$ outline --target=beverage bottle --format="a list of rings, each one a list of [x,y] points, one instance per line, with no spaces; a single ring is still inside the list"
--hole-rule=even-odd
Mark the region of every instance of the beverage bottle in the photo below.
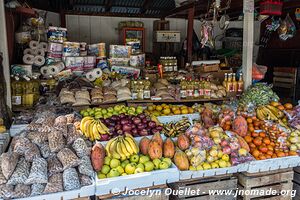
[[[224,80],[222,84],[226,89],[227,82],[228,80],[228,76],[226,72],[225,75]]]
[[[143,100],[144,98],[144,89],[143,91],[144,87],[143,80],[141,79],[139,79],[137,85],[137,99],[139,100]]]
[[[144,92],[143,90],[144,94],[143,95],[144,99],[150,99],[151,97],[150,91],[151,83],[149,79],[149,77],[145,77],[144,86]]]
[[[185,79],[186,78],[182,78],[182,79],[180,83],[180,98],[182,99],[186,99],[187,97],[187,83]]]
[[[243,75],[241,72],[240,75],[239,80],[237,84],[238,86],[237,87],[238,89],[237,90],[238,94],[241,94],[243,92],[244,86]]]
[[[187,94],[187,99],[193,99],[193,97],[194,89],[192,79],[190,78],[187,84],[187,88],[186,86],[187,90],[186,88]]]
[[[194,99],[198,99],[200,95],[199,92],[199,81],[197,80],[195,80],[193,84],[194,88],[194,91],[193,96],[194,94]]]
[[[34,85],[30,78],[24,76],[22,77],[26,80],[23,83],[23,105],[26,107],[32,107],[34,102]]]
[[[204,97],[204,82],[203,78],[200,78],[199,87],[199,97],[203,99]]]
[[[228,74],[228,79],[226,87],[226,91],[227,93],[231,93],[233,87],[232,80],[232,74],[230,74],[232,73]]]
[[[20,80],[19,76],[15,76],[12,80],[12,105],[16,107],[18,107],[22,106],[22,99],[23,91],[22,82]]]
[[[208,77],[205,82],[204,93],[204,98],[206,99],[210,99],[211,95],[211,87],[210,80]]]
[[[37,76],[33,76],[33,81],[32,79],[33,83],[33,89],[34,99],[34,103],[35,103],[39,100],[40,94],[40,81],[39,81]]]
[[[238,88],[238,84],[236,80],[236,75],[237,74],[233,73],[232,80],[232,92],[237,92]]]

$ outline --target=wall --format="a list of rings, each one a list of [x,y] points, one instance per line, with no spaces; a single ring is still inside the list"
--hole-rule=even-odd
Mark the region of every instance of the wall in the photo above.
[[[70,41],[83,41],[89,43],[93,43],[104,42],[108,44],[119,44],[119,36],[117,28],[120,21],[132,20],[133,21],[142,21],[146,30],[146,52],[152,52],[153,32],[153,22],[157,18],[130,18],[95,16],[71,15],[66,15],[66,23],[68,31],[68,37]],[[181,32],[181,42],[186,38],[187,24],[187,20],[183,19],[169,18],[171,30],[176,30]],[[259,39],[260,27],[260,23],[255,21],[255,39],[254,44],[258,43]],[[232,28],[243,28],[243,21],[231,21],[229,27]],[[200,38],[200,32],[201,22],[198,20],[194,20],[194,29]],[[214,29],[215,36],[222,34],[222,30],[220,30],[217,24]],[[257,51],[258,47],[254,47],[254,59],[256,59]],[[216,46],[219,47],[221,46],[221,42],[216,41]],[[177,44],[178,48],[180,48],[182,44]]]

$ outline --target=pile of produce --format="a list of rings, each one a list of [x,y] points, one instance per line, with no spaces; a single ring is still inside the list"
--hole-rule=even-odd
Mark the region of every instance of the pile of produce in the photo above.
[[[276,93],[272,90],[272,86],[264,83],[257,83],[257,84],[250,86],[242,95],[239,101],[239,105],[243,110],[245,109],[246,110],[249,108],[254,108],[258,106],[266,105],[270,103],[272,101],[278,102],[279,100],[279,98]]]
[[[84,186],[91,185],[93,182],[94,173],[90,158],[90,148],[92,144],[84,140],[78,132],[73,123],[79,120],[72,114],[58,117],[54,114],[50,112],[36,114],[37,118],[29,125],[26,131],[19,136],[14,137],[9,148],[9,151],[1,155],[0,182],[0,197],[4,199],[19,198],[72,190],[79,189]]]
[[[130,134],[125,134],[125,136],[119,136],[108,141],[104,149],[102,144],[98,143],[94,146],[92,151],[91,158],[93,165],[99,179],[110,178],[146,172],[149,172],[155,170],[162,170],[171,167],[172,163],[169,152],[164,153],[169,149],[166,146],[167,141],[163,144],[162,139],[159,133],[157,133],[150,139],[146,137],[142,138],[139,145],[135,140]],[[174,146],[173,144],[172,154],[174,155]],[[165,150],[163,153],[163,145],[165,146]],[[165,158],[162,156],[165,155]]]
[[[187,129],[190,128],[191,124],[191,123],[187,117],[183,117],[182,119],[176,122],[171,122],[164,124],[162,132],[165,136],[170,137],[176,137],[181,134],[184,134]]]
[[[179,114],[190,114],[194,113],[194,109],[191,107],[190,107],[183,105],[172,105],[162,104],[160,105],[152,105],[148,106],[146,110],[144,112],[149,115],[160,116],[181,115]]]
[[[85,117],[81,120],[80,125],[80,129],[82,133],[84,136],[92,141],[99,140],[108,140],[110,137],[111,133],[110,133],[108,128],[98,119],[96,119],[92,117]]]
[[[137,115],[143,113],[143,108],[140,106],[134,107],[132,106],[128,107],[124,105],[115,105],[114,107],[100,108],[101,107],[97,108],[98,107],[84,109],[80,111],[80,114],[84,117],[90,116],[95,118],[98,119],[103,118],[105,119],[113,116],[114,115],[126,114],[127,115]]]

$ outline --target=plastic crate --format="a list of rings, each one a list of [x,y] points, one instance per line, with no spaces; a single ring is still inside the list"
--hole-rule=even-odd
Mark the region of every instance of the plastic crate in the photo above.
[[[260,3],[260,14],[263,15],[280,15],[282,14],[283,2],[276,0],[266,0]]]

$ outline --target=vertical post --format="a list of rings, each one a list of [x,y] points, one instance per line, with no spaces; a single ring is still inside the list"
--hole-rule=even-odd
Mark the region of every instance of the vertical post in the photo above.
[[[66,28],[66,16],[64,11],[62,9],[60,12],[60,22],[61,22],[60,26]]]
[[[244,85],[245,89],[252,84],[252,72],[253,60],[254,30],[254,0],[243,0],[244,7],[243,11],[244,13],[243,34],[243,55],[242,59],[243,59],[242,69],[244,76]]]
[[[193,31],[194,19],[195,9],[195,5],[192,6],[192,7],[188,9],[188,19],[187,36],[187,60],[190,64],[192,60],[192,45]]]
[[[3,58],[3,63],[2,61],[3,66],[3,70],[4,76],[6,83],[6,99],[7,107],[8,105],[11,109],[11,92],[10,77],[9,58],[8,52],[7,35],[6,25],[5,10],[4,1],[0,1],[0,39],[1,43],[0,48],[0,52],[2,52]]]

